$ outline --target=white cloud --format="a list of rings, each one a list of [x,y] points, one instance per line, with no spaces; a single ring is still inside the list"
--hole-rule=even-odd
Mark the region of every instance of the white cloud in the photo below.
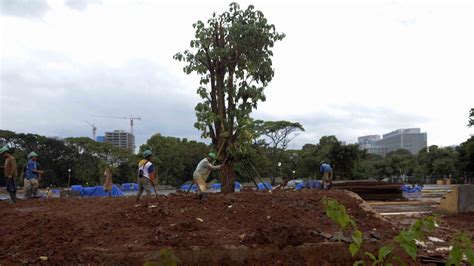
[[[257,1],[253,4],[288,37],[276,45],[274,61],[276,76],[266,91],[267,102],[260,104],[255,116],[267,119],[300,121],[307,130],[294,141],[298,143],[313,142],[321,135],[334,134],[344,141],[355,141],[360,134],[380,134],[402,127],[419,127],[428,132],[429,144],[448,145],[463,142],[474,131],[466,127],[468,110],[474,106],[472,54],[472,5],[466,1],[459,3],[422,1],[415,4],[407,1],[360,2],[355,0],[350,2],[328,1],[311,2]],[[194,92],[197,86],[196,77],[182,74],[182,64],[171,59],[175,53],[187,49],[193,34],[192,24],[199,19],[205,20],[215,11],[220,12],[226,9],[227,3],[219,1],[210,2],[194,1],[102,1],[99,5],[86,1],[36,1],[44,7],[26,6],[17,1],[3,0],[2,4],[1,29],[3,38],[1,44],[1,128],[52,135],[88,135],[88,126],[83,121],[98,113],[143,115],[145,119],[137,123],[137,133],[142,141],[157,131],[166,134],[198,138],[200,133],[193,129],[195,104],[200,100]],[[120,121],[99,121],[104,129],[127,128],[127,122]],[[149,101],[144,104],[138,98],[144,90]],[[31,13],[42,20],[26,20],[17,17],[32,17]],[[18,3],[22,8],[10,6],[5,12],[4,3],[11,5]],[[249,1],[240,4],[244,8]]]
[[[50,8],[46,0],[0,0],[0,13],[3,15],[14,16],[26,18],[39,18],[43,16]]]

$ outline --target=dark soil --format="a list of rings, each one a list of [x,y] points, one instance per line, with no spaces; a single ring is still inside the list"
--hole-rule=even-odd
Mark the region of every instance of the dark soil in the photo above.
[[[327,191],[309,190],[298,192],[290,191],[260,192],[245,192],[226,195],[220,194],[210,194],[207,201],[198,200],[195,195],[177,195],[161,196],[158,201],[153,198],[141,202],[141,206],[135,207],[134,198],[56,199],[25,200],[13,205],[0,202],[0,264],[22,263],[79,264],[141,264],[145,261],[155,259],[159,250],[165,247],[172,249],[184,264],[286,264],[339,265],[352,264],[347,249],[347,244],[328,239],[327,235],[335,234],[339,229],[324,213],[321,200],[324,196],[334,197],[345,206],[366,237],[375,232],[380,242],[390,239],[395,235],[396,231],[391,224],[377,218],[371,213],[360,209],[359,202],[342,191]],[[40,260],[41,255],[47,257],[46,261]]]
[[[471,239],[474,239],[474,213],[470,212],[472,213],[464,213],[460,214],[443,216],[441,220],[441,225],[453,234],[460,232],[464,232],[465,233],[471,237]]]

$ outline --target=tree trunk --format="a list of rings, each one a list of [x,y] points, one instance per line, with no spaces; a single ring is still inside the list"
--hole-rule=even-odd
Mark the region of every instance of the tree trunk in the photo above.
[[[221,192],[226,193],[231,193],[235,192],[235,173],[234,171],[232,162],[229,162],[222,166],[220,170],[221,190]]]

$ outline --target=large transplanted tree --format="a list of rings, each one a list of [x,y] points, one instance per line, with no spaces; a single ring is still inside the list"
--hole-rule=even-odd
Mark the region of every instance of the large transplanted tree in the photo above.
[[[197,91],[204,101],[196,105],[197,121],[194,126],[201,131],[204,138],[211,137],[213,145],[218,152],[218,159],[222,161],[231,153],[231,149],[237,145],[251,140],[251,130],[247,127],[251,122],[250,114],[257,106],[258,102],[265,100],[264,89],[272,79],[274,75],[271,59],[273,55],[272,49],[275,42],[283,39],[286,35],[276,32],[274,24],[269,24],[263,13],[254,9],[252,5],[243,11],[237,3],[231,3],[228,11],[218,15],[214,13],[207,23],[200,21],[193,24],[195,31],[195,37],[190,44],[192,51],[187,50],[174,56],[176,60],[183,61],[187,63],[183,70],[186,74],[197,73],[200,77],[200,85]],[[235,175],[231,158],[221,169],[222,192],[234,192],[234,185]]]

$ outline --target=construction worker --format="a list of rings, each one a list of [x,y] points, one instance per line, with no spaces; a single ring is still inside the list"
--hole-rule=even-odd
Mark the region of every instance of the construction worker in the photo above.
[[[139,162],[138,167],[138,192],[136,200],[138,204],[138,202],[140,197],[143,192],[144,189],[147,195],[147,196],[151,196],[151,188],[154,184],[155,176],[155,172],[153,163],[151,162],[152,156],[152,152],[149,150],[145,150],[143,153],[143,159]]]
[[[6,181],[6,189],[9,194],[11,199],[11,203],[15,204],[17,200],[16,193],[16,178],[18,174],[16,162],[15,158],[12,155],[9,151],[9,147],[3,147],[1,148],[0,149],[0,154],[5,158],[4,169],[4,174]]]
[[[25,198],[37,197],[37,195],[39,184],[39,180],[44,172],[40,170],[40,165],[37,161],[38,155],[37,153],[33,151],[33,152],[29,153],[27,157],[28,161],[26,168],[25,176],[24,181],[25,194]]]
[[[333,171],[329,163],[324,162],[326,161],[321,161],[320,166],[320,171],[322,175],[323,187],[323,189],[329,189],[332,185]]]
[[[112,175],[110,168],[111,167],[106,167],[106,168],[103,175],[104,175],[104,189],[106,193],[107,193],[110,198],[111,196],[113,184]]]
[[[212,170],[216,170],[220,169],[223,165],[216,165],[218,166],[213,165],[210,161],[212,160],[216,160],[217,159],[217,155],[216,154],[211,152],[205,158],[200,161],[193,175],[194,184],[195,183],[196,183],[198,187],[199,199],[203,199],[204,195],[207,190],[207,186],[206,181],[208,177]]]

